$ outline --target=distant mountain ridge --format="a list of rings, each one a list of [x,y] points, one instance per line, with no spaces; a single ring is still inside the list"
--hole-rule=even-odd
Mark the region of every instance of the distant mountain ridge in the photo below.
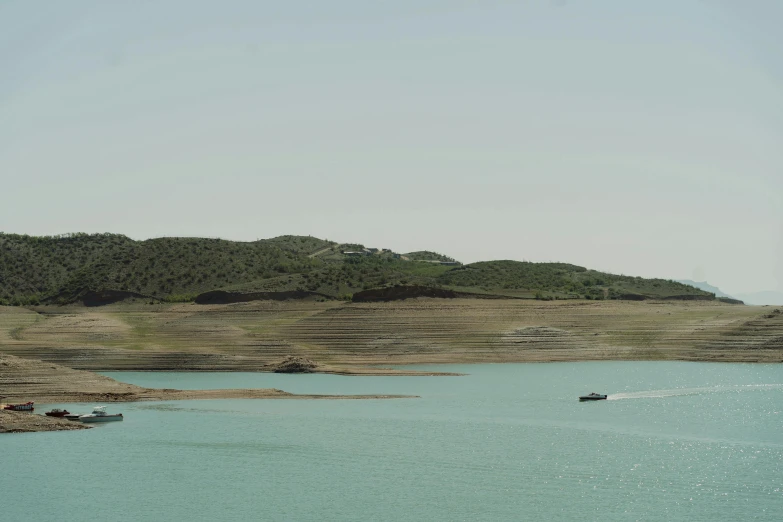
[[[737,298],[743,300],[745,303],[755,305],[768,305],[783,306],[783,292],[777,291],[763,291],[759,292],[737,294]]]
[[[775,291],[765,291],[749,293],[741,293],[733,295],[729,295],[722,291],[717,287],[713,286],[706,282],[698,282],[690,280],[678,280],[677,282],[695,287],[702,290],[715,294],[716,297],[721,297],[740,300],[749,305],[779,305],[783,306],[783,292]]]
[[[692,280],[677,280],[677,282],[687,285],[689,285],[707,292],[715,294],[716,297],[724,297],[728,298],[735,299],[735,297],[727,294],[722,291],[717,287],[711,285],[705,281],[701,282],[697,282]]]
[[[668,299],[713,300],[714,294],[676,281],[609,274],[566,263],[534,263],[509,260],[480,262],[464,265],[443,254],[423,250],[402,255],[385,248],[368,248],[358,243],[338,243],[309,236],[285,236],[249,242],[238,242],[219,239],[167,237],[138,241],[116,234],[73,234],[41,237],[0,233],[0,304],[22,305],[82,303],[91,306],[129,299],[140,301],[200,302],[197,297],[209,293],[213,301],[223,296],[236,302],[251,299],[349,299],[364,291],[380,296],[448,295],[548,299]],[[395,292],[377,291],[396,287]]]

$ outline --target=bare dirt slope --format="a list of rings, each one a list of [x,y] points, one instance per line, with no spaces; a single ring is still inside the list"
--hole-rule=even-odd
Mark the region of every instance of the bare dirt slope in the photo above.
[[[74,422],[64,419],[52,418],[40,415],[29,413],[10,411],[0,409],[0,433],[20,433],[50,431],[63,431],[85,429],[92,427],[79,422]]]
[[[368,365],[396,365],[428,363],[673,359],[677,360],[783,362],[783,313],[777,308],[730,305],[712,301],[547,301],[419,298],[385,303],[355,303],[300,301],[261,301],[216,305],[111,305],[98,308],[45,306],[30,310],[0,306],[0,352],[42,360],[81,369],[272,371],[288,356],[304,357],[316,364],[318,372],[376,374],[392,372]]]

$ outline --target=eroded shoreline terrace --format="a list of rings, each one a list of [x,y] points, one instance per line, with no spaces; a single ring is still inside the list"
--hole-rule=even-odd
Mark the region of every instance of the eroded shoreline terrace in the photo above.
[[[262,301],[217,305],[177,304],[145,305],[118,304],[93,308],[80,306],[0,307],[0,352],[90,370],[275,371],[276,365],[289,356],[305,357],[320,366],[316,371],[336,373],[384,374],[401,372],[376,367],[415,364],[450,363],[602,360],[682,360],[748,362],[780,362],[783,358],[783,314],[779,308],[729,305],[714,301],[557,301],[418,298],[384,303],[317,302],[312,300]]]

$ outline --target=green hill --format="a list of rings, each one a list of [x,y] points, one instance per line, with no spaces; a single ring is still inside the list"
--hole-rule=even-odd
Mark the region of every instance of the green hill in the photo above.
[[[411,252],[403,255],[410,260],[433,261],[454,262],[455,259],[435,252],[427,251],[418,251],[416,252]]]
[[[713,295],[688,285],[661,279],[648,279],[604,273],[565,263],[538,263],[511,261],[500,261],[480,262],[456,268],[445,273],[438,278],[439,283],[447,287],[464,289],[479,288],[488,292],[493,291],[499,293],[525,295],[533,294],[539,297],[559,297],[570,298],[583,297],[597,299],[612,299],[642,297],[670,298],[676,296],[706,296]]]
[[[251,242],[237,242],[218,239],[190,238],[162,238],[138,241],[116,234],[75,234],[41,237],[0,233],[0,304],[26,305],[44,302],[63,304],[78,301],[88,292],[110,292],[143,298],[173,301],[190,301],[203,292],[222,290],[238,293],[303,291],[325,298],[348,298],[356,292],[394,286],[437,287],[461,292],[545,299],[556,298],[583,298],[594,299],[687,298],[712,299],[712,294],[672,281],[606,274],[563,263],[534,263],[511,261],[493,261],[454,266],[438,264],[454,260],[444,255],[425,251],[407,254],[405,259],[387,250],[365,249],[359,244],[340,244],[311,237],[285,236]]]
[[[56,237],[40,237],[0,234],[0,300],[13,304],[33,302],[47,298],[69,303],[80,291],[111,289],[176,300],[224,286],[310,271],[319,266],[320,262],[307,257],[308,253],[328,243],[321,240],[289,236],[254,242],[236,242],[217,239],[175,238],[162,238],[136,242],[122,235],[106,234],[78,234]]]

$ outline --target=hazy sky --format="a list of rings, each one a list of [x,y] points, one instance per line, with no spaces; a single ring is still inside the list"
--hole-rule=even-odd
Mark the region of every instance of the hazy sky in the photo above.
[[[651,277],[705,279],[730,293],[783,287],[783,1],[486,0],[302,1],[36,2],[0,0],[0,231],[40,235],[77,231],[122,233],[137,239],[161,236],[213,236],[241,240],[300,234],[408,251],[430,248],[465,261],[504,259],[570,262],[606,271]]]

